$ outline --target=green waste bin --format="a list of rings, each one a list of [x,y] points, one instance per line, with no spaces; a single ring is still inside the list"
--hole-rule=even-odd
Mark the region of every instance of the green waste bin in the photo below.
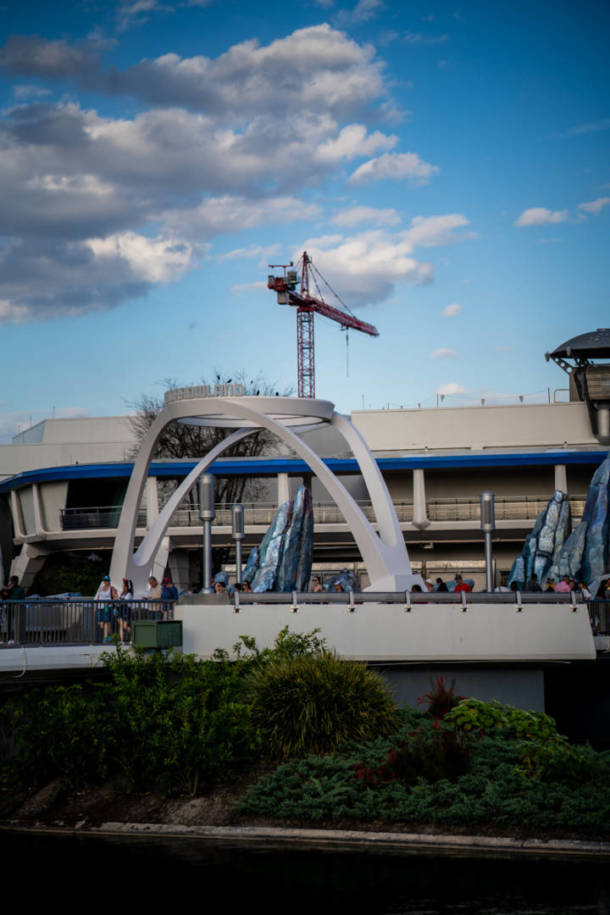
[[[132,625],[133,632],[132,641],[133,646],[145,648],[166,648],[183,646],[182,620],[167,621],[153,620],[134,621]]]

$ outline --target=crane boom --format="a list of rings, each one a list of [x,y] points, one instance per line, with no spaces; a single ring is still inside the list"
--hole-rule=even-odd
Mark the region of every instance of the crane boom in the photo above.
[[[294,265],[270,265],[271,269],[282,267],[283,275],[268,275],[267,287],[277,292],[277,303],[290,305],[297,308],[297,343],[298,397],[315,398],[315,360],[314,315],[318,313],[341,325],[342,329],[354,329],[372,336],[380,336],[376,326],[360,320],[348,312],[330,305],[321,298],[311,295],[309,291],[309,267],[312,261],[305,251],[300,261],[302,268],[300,282],[297,270],[292,269]]]

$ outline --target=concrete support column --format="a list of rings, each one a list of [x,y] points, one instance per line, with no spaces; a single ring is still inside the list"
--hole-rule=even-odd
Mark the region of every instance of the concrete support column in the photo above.
[[[153,476],[148,476],[146,480],[145,489],[146,515],[146,526],[149,530],[159,514],[158,493],[157,478]]]
[[[12,489],[10,492],[11,511],[14,528],[15,538],[22,539],[25,535],[24,525],[22,517],[21,508],[16,490]]]
[[[277,502],[278,506],[289,500],[290,496],[289,477],[287,473],[277,473]]]
[[[419,529],[424,529],[429,526],[430,522],[427,516],[427,508],[426,499],[424,469],[413,469],[413,525]]]
[[[556,491],[558,489],[565,493],[568,492],[566,465],[554,465],[554,487]]]
[[[42,566],[49,552],[47,549],[41,548],[34,544],[24,543],[19,555],[12,560],[10,571],[10,576],[17,575],[21,586],[26,589],[30,587],[36,574]]]
[[[32,489],[35,532],[37,536],[43,536],[45,533],[42,517],[42,512],[39,485],[34,482]]]

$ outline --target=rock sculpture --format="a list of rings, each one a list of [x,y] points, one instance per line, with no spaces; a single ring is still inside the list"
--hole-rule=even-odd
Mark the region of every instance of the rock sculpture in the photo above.
[[[558,578],[566,574],[588,583],[592,582],[607,573],[610,566],[610,517],[609,513],[610,493],[610,453],[595,472],[588,488],[586,503],[581,521],[566,541],[551,569],[550,576]]]
[[[515,582],[522,589],[535,573],[541,585],[558,559],[571,531],[571,513],[567,494],[560,490],[556,490],[545,509],[539,514],[532,531],[527,537],[522,551],[515,559],[508,581],[509,585]]]
[[[274,591],[289,592],[293,590],[302,591],[307,589],[311,572],[313,553],[313,509],[310,490],[300,486],[293,501],[284,502],[278,509],[273,520],[256,553],[252,549],[247,563],[244,578],[249,581],[254,592]]]

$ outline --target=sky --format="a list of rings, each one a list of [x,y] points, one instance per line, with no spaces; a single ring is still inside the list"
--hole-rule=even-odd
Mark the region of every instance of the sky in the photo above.
[[[566,376],[543,355],[577,334],[610,325],[608,274],[610,192],[609,6],[600,2],[393,0],[222,0],[55,0],[54,4],[0,1],[0,372],[0,442],[43,417],[123,414],[144,395],[160,395],[167,381],[186,385],[226,377],[265,378],[277,390],[296,389],[296,314],[265,287],[269,264],[296,262],[303,249],[348,309],[380,330],[376,339],[316,317],[316,393],[342,410],[448,405],[541,400],[567,384]],[[322,287],[329,304],[344,306]]]

